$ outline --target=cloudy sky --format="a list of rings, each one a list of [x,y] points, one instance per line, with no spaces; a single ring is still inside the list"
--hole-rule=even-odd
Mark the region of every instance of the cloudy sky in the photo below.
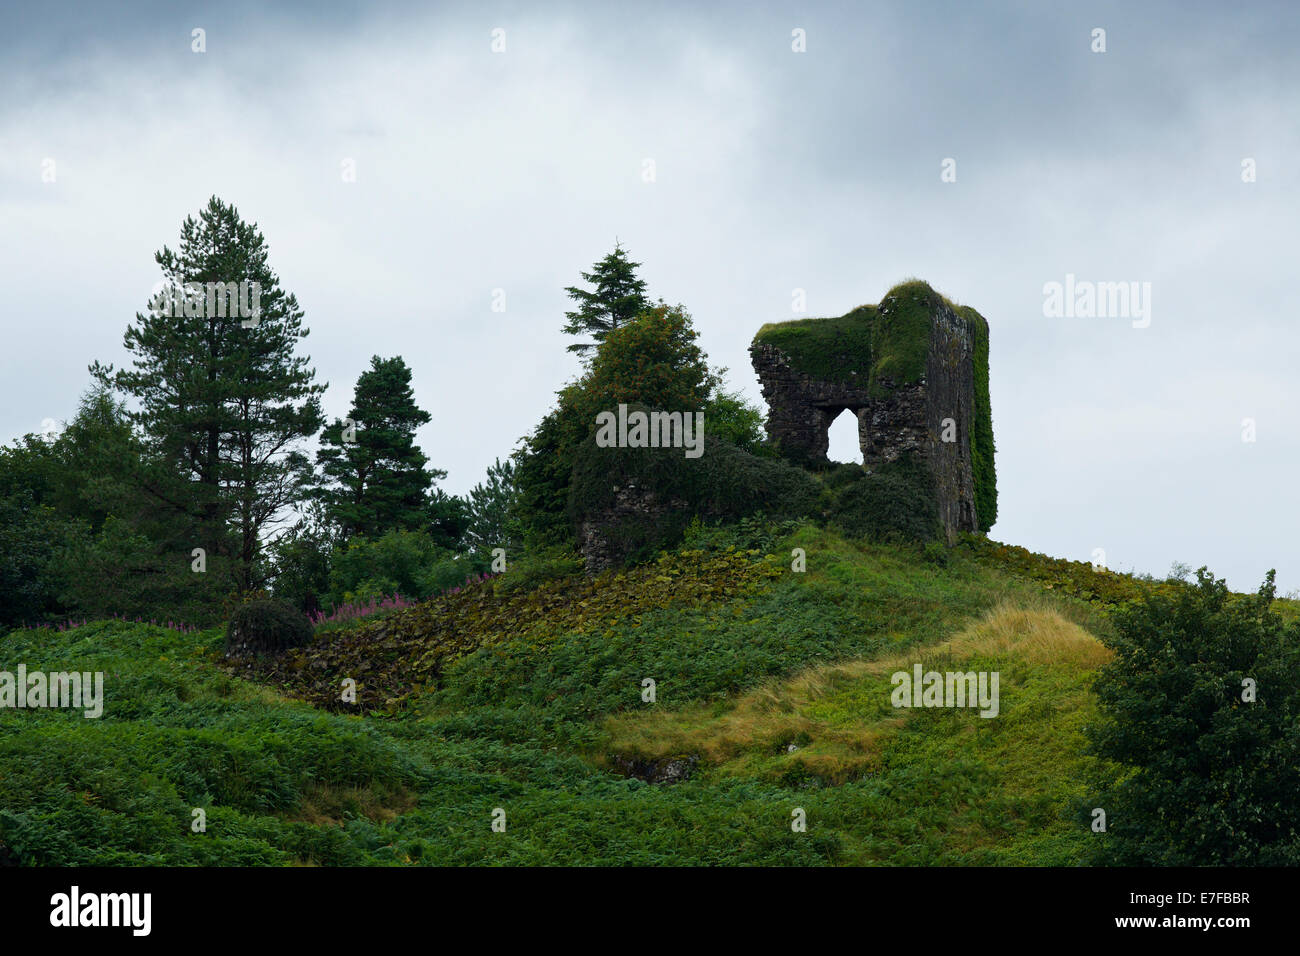
[[[761,405],[746,346],[761,323],[793,318],[794,289],[806,290],[808,315],[839,315],[915,275],[989,318],[999,498],[994,538],[1060,556],[1164,575],[1174,561],[1206,566],[1249,591],[1275,566],[1281,593],[1300,587],[1300,511],[1294,493],[1300,467],[1296,239],[1300,194],[1300,8],[1293,4],[970,3],[578,4],[235,3],[5,4],[0,44],[0,279],[4,294],[0,442],[72,416],[92,359],[123,364],[122,333],[159,276],[152,257],[214,193],[261,226],[283,285],[301,300],[330,416],[346,415],[354,381],[373,355],[402,355],[414,370],[416,397],[434,416],[419,438],[452,492],[465,492],[538,421],[578,366],[563,347],[564,288],[620,241],[642,266],[651,294],[689,308],[711,360]],[[1138,317],[1045,316],[1045,284],[1077,281],[1150,283],[1150,324]],[[833,429],[832,458],[860,459],[847,415]],[[205,52],[193,52],[195,28],[204,30]]]

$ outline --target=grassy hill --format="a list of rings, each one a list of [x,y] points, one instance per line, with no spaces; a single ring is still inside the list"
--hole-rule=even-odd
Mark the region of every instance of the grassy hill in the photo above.
[[[1082,861],[1089,834],[1075,816],[1097,768],[1085,752],[1082,729],[1094,713],[1089,679],[1102,660],[1109,609],[1148,590],[1182,586],[1125,576],[974,539],[949,551],[848,540],[809,524],[765,527],[751,523],[737,530],[695,530],[682,548],[652,563],[589,581],[562,564],[549,575],[528,567],[354,627],[321,629],[312,644],[264,666],[237,669],[221,659],[222,630],[186,634],[146,625],[101,621],[66,631],[19,630],[0,640],[0,669],[104,671],[106,709],[98,721],[64,710],[0,710],[0,861],[57,864],[1073,864]],[[918,663],[939,670],[998,670],[1002,712],[990,721],[973,710],[893,708],[889,675]],[[359,684],[356,705],[339,699],[348,677]],[[790,570],[794,548],[807,552],[807,571]],[[795,809],[806,813],[807,832],[790,829]],[[206,812],[206,832],[192,829],[196,807]],[[505,833],[490,826],[497,808],[505,810]],[[655,702],[642,700],[646,678],[655,681]],[[675,773],[681,783],[646,782]]]

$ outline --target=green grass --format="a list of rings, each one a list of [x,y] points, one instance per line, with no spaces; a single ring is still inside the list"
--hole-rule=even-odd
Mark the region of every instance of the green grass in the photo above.
[[[962,317],[981,325],[987,335],[987,323],[973,311],[957,307],[921,280],[910,279],[891,288],[879,305],[863,305],[839,317],[802,319],[762,325],[753,341],[777,347],[788,357],[793,368],[818,379],[864,388],[875,397],[888,394],[890,387],[917,383],[925,376],[931,330],[931,317],[938,303],[946,304]],[[987,367],[987,348],[982,357]]]
[[[95,721],[67,711],[0,710],[0,857],[33,864],[228,865],[592,864],[733,865],[1076,863],[1087,835],[1071,820],[1089,775],[1080,730],[1091,714],[1089,635],[1106,631],[1107,608],[1154,584],[975,540],[936,557],[919,546],[866,544],[805,524],[759,550],[724,530],[698,531],[679,554],[593,582],[561,575],[530,587],[506,580],[362,626],[319,634],[291,665],[237,677],[220,662],[221,630],[190,634],[125,623],[96,623],[67,632],[19,631],[0,639],[0,669],[105,671],[105,713]],[[912,660],[998,669],[1003,676],[1001,717],[987,721],[970,712],[891,709],[888,672]],[[617,757],[693,754],[700,761],[690,781],[653,786],[613,771]],[[351,714],[319,696],[364,661],[368,640],[383,690]],[[791,832],[793,809],[807,812],[808,832]],[[806,551],[807,572],[789,569],[794,547]],[[642,679],[656,680],[657,702],[642,702]],[[207,811],[207,832],[190,829],[195,807]],[[507,814],[504,834],[490,827],[496,807]]]
[[[878,307],[864,304],[840,317],[828,318],[809,318],[762,325],[755,337],[755,342],[774,346],[787,355],[794,368],[815,378],[866,388],[870,383],[874,361],[871,338]]]

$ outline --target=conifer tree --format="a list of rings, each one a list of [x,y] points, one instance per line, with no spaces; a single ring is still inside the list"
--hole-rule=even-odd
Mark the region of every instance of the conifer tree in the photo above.
[[[513,550],[517,543],[517,531],[511,518],[511,510],[515,493],[515,466],[512,460],[502,461],[498,459],[487,470],[486,479],[472,488],[468,496],[468,504],[472,520],[465,534],[468,544],[485,552],[497,547]]]
[[[165,247],[154,256],[163,273],[162,289],[128,328],[123,343],[133,356],[132,367],[116,372],[95,362],[92,373],[140,402],[132,417],[148,442],[152,463],[143,483],[158,505],[190,521],[194,546],[234,558],[236,585],[242,591],[259,585],[255,578],[262,536],[281,521],[310,478],[310,462],[299,446],[321,426],[320,396],[326,386],[315,384],[309,358],[295,354],[297,343],[308,335],[296,297],[283,291],[267,261],[268,247],[256,224],[243,221],[236,208],[213,196],[198,217],[183,221],[178,251]]]
[[[587,356],[602,342],[608,333],[634,318],[652,304],[645,295],[646,283],[635,275],[640,263],[631,262],[622,248],[616,243],[615,250],[593,266],[593,271],[580,273],[585,281],[595,286],[594,292],[576,287],[568,287],[564,290],[577,304],[577,310],[566,313],[567,322],[563,331],[573,335],[590,335],[594,341],[574,343],[568,346],[568,350]]]
[[[428,459],[414,441],[415,429],[431,420],[430,414],[416,405],[411,384],[411,370],[400,356],[384,360],[376,355],[357,381],[348,421],[336,420],[324,430],[317,462],[327,482],[319,493],[330,519],[344,540],[355,535],[378,536],[392,530],[424,530],[429,522],[429,489],[434,480],[446,477],[446,471],[426,468]]]

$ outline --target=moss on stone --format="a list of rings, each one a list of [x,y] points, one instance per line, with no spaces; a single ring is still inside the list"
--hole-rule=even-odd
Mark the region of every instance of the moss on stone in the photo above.
[[[975,309],[953,303],[921,279],[910,279],[893,286],[878,305],[863,305],[840,317],[803,319],[762,325],[753,342],[774,347],[786,356],[792,369],[814,379],[865,388],[873,399],[888,395],[891,386],[913,385],[924,379],[929,354],[932,317],[943,304],[969,325],[973,333],[974,405],[969,436],[974,500],[980,530],[987,531],[997,519],[997,501],[994,444],[989,386],[989,331],[987,321]]]
[[[794,368],[815,378],[842,382],[849,385],[864,386],[869,383],[873,369],[872,334],[876,316],[876,305],[863,305],[842,316],[831,318],[810,318],[763,325],[758,331],[754,342],[772,345],[788,356]]]
[[[957,309],[958,314],[970,323],[974,331],[974,419],[969,430],[971,446],[971,464],[976,514],[980,530],[987,532],[995,523],[997,515],[997,501],[994,434],[991,418],[991,405],[989,381],[989,330],[987,320],[973,308],[964,306]]]
[[[888,390],[888,385],[916,384],[924,377],[930,337],[930,318],[936,301],[947,302],[924,281],[911,279],[892,288],[879,305],[863,305],[839,317],[802,319],[762,325],[755,337],[755,343],[771,345],[787,355],[793,368],[814,378],[867,388],[872,394],[880,395]]]

